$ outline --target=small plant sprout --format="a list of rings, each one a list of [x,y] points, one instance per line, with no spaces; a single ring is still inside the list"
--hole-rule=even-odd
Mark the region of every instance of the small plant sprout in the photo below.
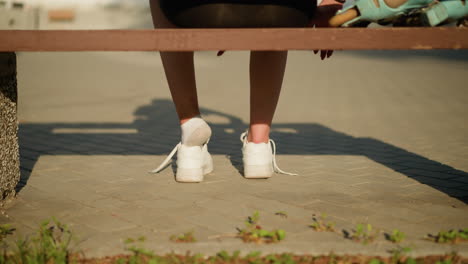
[[[386,263],[381,260],[376,258],[374,258],[370,260],[367,264],[384,264]]]
[[[130,252],[133,254],[132,255],[128,257],[128,263],[136,263],[134,264],[142,263],[146,263],[147,260],[155,257],[155,253],[152,251],[144,248],[142,245],[146,240],[147,239],[143,236],[142,236],[135,239],[131,238],[126,239],[124,242],[125,246],[125,250]],[[127,259],[119,259],[118,258],[117,263],[127,263]]]
[[[8,236],[13,234],[16,229],[11,226],[12,225],[6,224],[2,224],[4,225],[0,225],[0,242]]]
[[[253,215],[248,217],[245,223],[245,229],[238,229],[238,237],[240,238],[245,242],[251,242],[260,244],[265,243],[275,243],[285,239],[286,233],[284,230],[279,229],[271,231],[265,230],[259,225],[259,214],[257,210]]]
[[[442,260],[438,260],[435,264],[452,264],[452,260],[450,259],[446,259]]]
[[[9,259],[14,263],[69,263],[71,260],[71,253],[69,248],[72,238],[72,234],[67,226],[52,218],[51,220],[43,221],[40,225],[39,229],[36,234],[30,238],[20,239],[16,241],[17,252]]]
[[[456,252],[452,252],[452,253],[447,254],[440,259],[434,264],[452,264],[465,263],[464,260],[460,259],[460,257]]]
[[[259,216],[259,212],[257,211],[256,210],[252,216],[248,216],[246,224],[247,226],[256,225],[258,222],[260,217]]]
[[[386,238],[390,241],[394,243],[398,243],[402,242],[405,238],[406,235],[404,233],[397,229],[394,229],[391,234],[386,234]]]
[[[362,244],[367,244],[371,242],[375,239],[378,232],[378,231],[373,230],[373,228],[371,224],[357,224],[355,229],[353,231],[349,238],[354,241],[364,243]]]
[[[437,243],[450,243],[454,244],[468,241],[468,228],[457,230],[441,231],[435,235],[429,235],[425,238],[427,239],[433,241]]]
[[[288,216],[286,212],[282,211],[279,211],[275,213],[275,215],[285,218],[289,217]]]
[[[413,258],[405,256],[413,250],[411,248],[407,247],[405,247],[397,246],[397,248],[390,250],[389,253],[391,253],[391,264],[416,264],[416,262]]]
[[[316,231],[321,232],[333,232],[335,231],[334,226],[336,225],[332,222],[326,222],[327,215],[325,214],[321,214],[320,217],[316,217],[314,214],[312,219],[313,221],[313,223],[308,226],[312,228]]]
[[[238,250],[234,251],[232,255],[231,255],[226,251],[224,250],[217,253],[215,259],[218,261],[227,262],[231,262],[236,263],[239,261],[240,257],[240,251]]]
[[[171,241],[178,243],[191,243],[196,242],[196,239],[193,233],[193,231],[189,231],[191,232],[186,232],[180,235],[172,235],[170,238]]]

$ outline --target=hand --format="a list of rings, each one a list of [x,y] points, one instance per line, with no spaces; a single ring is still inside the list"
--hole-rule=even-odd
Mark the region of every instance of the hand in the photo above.
[[[335,15],[337,11],[341,9],[343,4],[334,0],[323,0],[317,8],[313,18],[309,23],[309,27],[329,27],[328,20]],[[333,50],[320,50],[320,55],[321,59],[329,58],[333,54]],[[314,53],[317,54],[319,50],[314,50]]]
[[[332,55],[334,51],[332,50],[320,50],[320,56],[322,61],[323,60],[326,58],[332,57],[330,56]],[[314,54],[317,54],[319,51],[319,50],[314,50]]]

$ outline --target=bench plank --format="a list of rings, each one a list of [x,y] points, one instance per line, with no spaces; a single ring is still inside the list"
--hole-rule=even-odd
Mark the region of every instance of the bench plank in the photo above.
[[[308,28],[230,29],[168,29],[146,30],[0,30],[0,51],[163,51],[214,50],[302,50],[323,49],[346,50],[398,50],[402,49],[413,50],[444,49],[468,49],[468,28],[459,28],[439,27],[437,28]]]

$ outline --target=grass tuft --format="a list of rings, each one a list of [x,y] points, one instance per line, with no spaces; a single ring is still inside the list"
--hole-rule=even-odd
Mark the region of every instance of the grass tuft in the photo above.
[[[270,231],[263,229],[259,224],[259,213],[257,210],[253,215],[248,217],[245,223],[245,229],[238,229],[238,236],[245,242],[249,243],[250,242],[259,244],[266,243],[276,243],[285,239],[286,235],[285,231],[281,229],[278,229]]]
[[[386,233],[385,235],[386,239],[392,242],[393,243],[399,243],[403,241],[405,239],[406,235],[401,231],[397,229],[394,229],[391,234]]]
[[[430,234],[425,238],[427,239],[433,241],[437,243],[448,243],[455,244],[468,241],[468,228],[457,230],[441,231],[435,235],[430,235]]]
[[[313,219],[313,223],[308,226],[318,232],[335,232],[335,223],[326,221],[327,216],[326,214],[322,214],[318,217],[314,215],[313,216],[312,221]]]
[[[194,233],[193,231],[189,231],[179,235],[172,235],[170,238],[171,241],[178,243],[193,243],[197,241],[194,235]]]
[[[376,237],[379,232],[373,228],[371,224],[367,223],[369,224],[357,224],[355,228],[349,236],[350,239],[356,242],[359,242],[364,244],[368,244],[374,241]]]

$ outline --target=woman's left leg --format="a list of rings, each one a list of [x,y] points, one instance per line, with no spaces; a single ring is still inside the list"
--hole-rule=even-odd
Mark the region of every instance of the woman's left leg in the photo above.
[[[243,142],[242,153],[243,151],[244,178],[268,178],[272,176],[274,172],[287,173],[280,170],[276,164],[274,153],[271,145],[269,136],[271,125],[278,101],[280,95],[287,58],[287,51],[251,51],[250,74],[250,122],[248,134],[242,134],[241,138]]]
[[[287,60],[288,51],[252,51],[250,62],[250,123],[247,141],[255,143],[267,143],[269,139],[270,129],[273,118],[281,91],[284,74]]]

